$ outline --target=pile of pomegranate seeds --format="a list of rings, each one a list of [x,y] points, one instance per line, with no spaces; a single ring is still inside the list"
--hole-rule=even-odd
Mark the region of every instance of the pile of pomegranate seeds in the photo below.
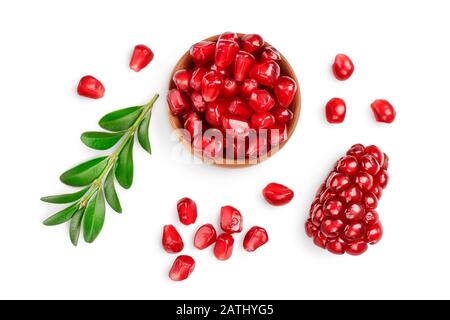
[[[258,158],[266,155],[269,150],[287,139],[287,125],[294,116],[289,108],[297,91],[297,83],[291,78],[282,74],[279,64],[281,56],[273,47],[267,46],[261,36],[249,33],[241,38],[235,33],[225,31],[216,42],[202,41],[193,45],[189,50],[193,63],[188,69],[176,70],[172,79],[176,87],[168,92],[167,100],[172,114],[178,117],[190,135],[192,146],[195,151],[200,151],[205,157],[220,159],[224,158],[235,159]]]
[[[194,247],[200,250],[204,250],[214,244],[213,252],[217,259],[223,261],[227,260],[232,256],[234,245],[234,238],[232,234],[241,233],[243,229],[243,218],[241,213],[235,208],[231,206],[223,206],[220,211],[220,227],[224,233],[217,235],[216,230],[212,224],[205,224],[198,228],[194,237]],[[175,260],[169,272],[169,278],[175,281],[181,281],[187,279],[195,267],[195,261],[192,257],[185,255],[180,255]],[[165,251],[169,253],[180,253],[184,248],[184,243],[179,233],[173,225],[167,225],[163,227],[162,244]],[[253,226],[246,234],[243,242],[243,246],[246,251],[252,252],[268,242],[268,235],[264,228],[257,226]],[[192,199],[186,198],[181,198],[177,204],[177,210],[181,224],[187,225],[195,223],[197,216],[197,208],[196,204]]]
[[[377,146],[365,146],[358,144],[351,147],[347,154],[339,160],[325,182],[320,188],[311,206],[309,218],[305,225],[307,235],[313,238],[316,245],[335,254],[342,254],[359,255],[365,252],[370,244],[375,244],[382,238],[382,226],[377,214],[376,209],[383,190],[388,184],[389,176],[387,172],[388,166],[388,157]]]

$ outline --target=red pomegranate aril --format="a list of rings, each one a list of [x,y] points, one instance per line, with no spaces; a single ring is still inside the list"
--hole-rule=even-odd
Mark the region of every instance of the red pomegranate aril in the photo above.
[[[363,196],[362,191],[356,186],[351,186],[351,187],[344,190],[340,192],[340,197],[344,199],[348,205],[350,205],[358,202],[362,200]]]
[[[369,210],[365,215],[362,221],[365,226],[372,226],[376,224],[379,220],[379,218],[378,213],[374,210]]]
[[[371,244],[375,244],[381,240],[383,232],[382,226],[380,222],[378,222],[373,225],[367,228],[366,231],[366,235],[365,235],[367,243]]]
[[[88,75],[83,77],[82,77],[79,82],[77,89],[78,94],[81,96],[93,99],[98,99],[103,97],[105,92],[105,89],[103,85],[99,80],[92,76]]]
[[[234,240],[231,234],[225,233],[218,235],[215,245],[214,250],[214,254],[216,258],[222,261],[224,261],[230,258],[233,252]]]
[[[234,137],[244,138],[249,135],[250,125],[248,121],[244,119],[234,115],[228,114],[226,114],[222,116],[221,121],[222,127],[225,131],[228,134]]]
[[[380,185],[375,185],[377,184],[373,185],[371,189],[369,191],[373,194],[379,199],[381,198],[383,191],[383,190]]]
[[[194,137],[202,133],[202,121],[198,114],[194,112],[192,112],[188,114],[184,123],[184,128],[189,132],[190,136],[190,137]]]
[[[349,155],[353,156],[358,159],[363,155],[365,154],[365,147],[361,144],[355,144],[347,151],[347,155]]]
[[[345,253],[347,248],[346,242],[343,239],[339,238],[335,238],[337,239],[332,239],[327,242],[326,249],[330,252],[334,254],[341,255]]]
[[[234,79],[241,82],[243,81],[247,78],[249,73],[255,62],[255,59],[253,55],[247,52],[243,51],[239,51],[236,55],[234,65]]]
[[[281,60],[281,56],[280,54],[275,48],[271,47],[265,47],[262,51],[260,56],[260,60],[263,62],[268,61],[279,61]]]
[[[251,94],[256,90],[259,88],[259,84],[256,80],[252,79],[245,79],[242,83],[239,90],[239,95],[244,98],[250,98]]]
[[[336,193],[332,192],[329,188],[326,188],[321,194],[319,198],[320,203],[324,203],[328,200],[332,198],[336,197]]]
[[[217,99],[222,89],[223,85],[223,80],[221,75],[214,71],[208,71],[204,76],[202,80],[202,95],[205,102],[211,102]]]
[[[179,255],[175,260],[173,264],[169,273],[169,278],[174,281],[182,281],[188,278],[193,271],[195,267],[195,261],[192,257],[185,255]]]
[[[371,105],[371,108],[377,122],[390,123],[394,121],[396,116],[396,112],[393,106],[386,100],[382,99],[377,99],[379,100],[375,100]]]
[[[254,111],[253,110],[248,104],[246,100],[242,98],[237,97],[230,100],[228,107],[228,113],[245,119],[249,119],[252,115]]]
[[[315,209],[311,214],[310,218],[312,223],[317,227],[320,227],[320,225],[324,219],[325,217],[324,211],[323,210],[322,205],[319,204],[319,206],[315,208]]]
[[[173,225],[166,225],[163,229],[162,244],[165,251],[169,253],[177,253],[182,251],[184,247],[184,244],[182,239],[180,235],[176,229]]]
[[[208,70],[202,67],[197,67],[193,72],[189,83],[191,88],[197,91],[200,91],[201,89],[202,84],[202,80],[207,71]]]
[[[203,97],[201,93],[197,91],[193,91],[191,94],[192,109],[197,113],[201,113],[205,112],[206,108],[206,103],[203,99]]]
[[[228,104],[226,100],[224,99],[220,99],[220,98],[215,101],[206,104],[205,117],[206,122],[213,126],[217,128],[221,126],[221,120],[222,116],[226,113],[228,108]]]
[[[215,42],[205,41],[200,41],[192,46],[190,49],[190,54],[195,64],[200,65],[202,65],[208,62],[214,58],[215,51],[216,47],[216,43]]]
[[[346,106],[345,101],[339,98],[332,98],[326,105],[326,118],[328,122],[334,124],[341,123],[344,121],[346,114]]]
[[[262,227],[254,226],[246,233],[243,244],[245,250],[249,252],[253,252],[257,249],[263,245],[268,242],[269,238],[268,237],[267,231],[263,228]]]
[[[192,75],[192,71],[190,70],[184,69],[180,69],[175,72],[172,79],[178,89],[185,92],[189,90],[190,85],[189,85]]]
[[[359,172],[355,177],[355,182],[357,186],[363,190],[369,191],[372,188],[373,184],[373,178],[369,173],[365,172]]]
[[[349,155],[344,157],[339,160],[336,169],[338,172],[351,176],[355,175],[359,170],[359,165],[358,160],[354,157]]]
[[[343,213],[345,208],[343,202],[340,200],[336,198],[330,198],[324,203],[323,208],[323,214],[328,217],[337,218],[341,217]]]
[[[233,74],[231,66],[223,67],[224,68],[216,66],[218,65],[213,64],[209,67],[209,71],[214,71],[221,75],[223,78],[232,77],[233,77]]]
[[[197,230],[197,231],[194,238],[194,246],[198,249],[202,250],[208,247],[216,242],[217,236],[215,228],[210,224],[206,224],[202,226]]]
[[[315,236],[313,241],[315,245],[320,247],[324,249],[325,249],[328,241],[328,238],[323,234],[319,230]]]
[[[348,79],[352,75],[354,71],[354,67],[353,63],[349,57],[347,55],[343,54],[340,54],[336,55],[335,60],[332,67],[333,72],[336,78],[337,79],[343,81]]]
[[[205,133],[194,138],[192,145],[194,151],[198,152],[202,152],[202,155],[207,158],[213,158],[218,157],[223,155],[223,149],[224,145],[222,132],[219,129],[212,128],[205,131]]]
[[[241,42],[242,50],[252,53],[256,52],[264,46],[264,41],[262,37],[260,35],[256,34],[247,34],[242,37]]]
[[[378,184],[382,189],[386,188],[387,185],[389,181],[389,175],[385,169],[381,170],[375,178],[375,179]],[[379,198],[378,195],[377,197]]]
[[[291,78],[287,76],[280,76],[277,81],[273,89],[278,102],[282,107],[288,107],[291,103],[292,102],[297,91],[297,85],[295,81]]]
[[[372,193],[369,192],[365,194],[364,199],[364,204],[367,209],[376,209],[378,205],[378,200],[376,196]]]
[[[305,231],[307,235],[307,236],[311,238],[316,236],[318,231],[317,225],[316,227],[309,219],[305,224]]]
[[[224,81],[223,87],[221,93],[220,93],[222,97],[228,98],[235,97],[238,89],[239,88],[238,84],[235,80],[230,78],[226,78]]]
[[[231,206],[224,206],[221,208],[220,217],[220,222],[221,228],[224,232],[229,233],[238,233],[242,231],[243,225],[243,218],[240,212],[235,208]]]
[[[339,192],[350,186],[351,182],[349,177],[344,174],[340,173],[333,173],[328,179],[326,184],[327,188],[329,188],[331,192]]]
[[[171,111],[174,116],[180,116],[187,113],[191,108],[191,103],[189,98],[182,92],[177,89],[173,89],[168,92],[167,100],[168,104]]]
[[[219,40],[216,45],[215,58],[215,65],[220,68],[224,68],[232,64],[240,48],[237,42],[228,40]]]
[[[267,112],[261,112],[259,113],[254,113],[251,118],[251,127],[255,129],[266,129],[272,127],[275,123],[275,118],[271,113]]]
[[[275,101],[271,94],[266,90],[262,89],[258,89],[258,90],[253,91],[251,95],[249,100],[249,104],[255,111],[256,112],[263,112],[268,111],[274,107],[275,105]]]
[[[360,164],[361,170],[368,173],[373,176],[374,176],[379,172],[380,168],[380,166],[376,159],[372,156],[367,154],[363,155],[360,159]]]
[[[382,165],[384,162],[384,154],[378,147],[373,145],[368,145],[370,146],[365,147],[365,152],[373,157],[377,160],[378,164]]]
[[[221,34],[218,39],[219,41],[222,40],[228,40],[238,42],[239,40],[239,38],[237,34],[236,33],[227,31]]]
[[[283,142],[287,140],[287,126],[284,124],[275,124],[269,131],[269,142],[271,146],[280,146]]]
[[[384,160],[382,166],[383,169],[387,170],[389,165],[389,157],[384,153],[383,152],[384,157],[383,158]]]
[[[142,45],[136,45],[133,52],[129,65],[130,69],[135,70],[133,71],[138,72],[144,68],[153,60],[154,56],[154,54],[150,48],[146,46],[141,44]]]
[[[269,183],[263,190],[263,195],[267,202],[275,206],[280,206],[284,205],[288,203],[292,200],[294,196],[294,192],[289,188],[281,184],[277,183]]]
[[[361,241],[356,241],[349,244],[348,245],[346,250],[346,254],[347,253],[351,255],[356,256],[360,255],[366,251],[367,251],[368,247],[367,243],[363,240],[359,240]]]
[[[335,237],[339,235],[343,230],[345,226],[345,224],[342,220],[338,219],[325,219],[321,224],[321,226],[320,230],[325,236],[330,237]]]
[[[276,61],[266,61],[264,62],[258,63],[253,66],[250,72],[250,77],[255,80],[259,83],[263,85],[271,88],[275,85],[280,75],[280,68]]]
[[[194,224],[197,218],[197,208],[196,203],[191,199],[186,197],[181,199],[180,199],[177,204],[177,209],[180,221],[182,224],[187,225]]]
[[[292,111],[290,109],[279,106],[278,106],[271,109],[271,113],[274,115],[276,122],[281,123],[287,123],[292,120],[294,115]]]
[[[246,150],[245,154],[248,158],[252,158],[252,159],[260,157],[265,156],[269,150],[268,142],[267,139],[267,135],[260,133],[259,135],[255,136],[250,136]]]
[[[351,241],[359,240],[365,237],[365,230],[364,226],[360,223],[356,222],[357,223],[348,224],[344,231],[343,236],[347,239]]]
[[[355,203],[346,208],[345,211],[345,217],[347,221],[351,222],[360,221],[365,217],[365,213],[366,211],[364,205],[361,203]]]

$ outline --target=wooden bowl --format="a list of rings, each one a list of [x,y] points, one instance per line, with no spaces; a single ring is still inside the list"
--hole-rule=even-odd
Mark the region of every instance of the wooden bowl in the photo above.
[[[293,69],[284,56],[280,53],[281,57],[281,61],[278,61],[282,75],[286,75],[294,79],[297,84],[297,92],[289,108],[293,113],[293,118],[287,125],[287,139],[280,144],[279,148],[269,150],[267,155],[253,159],[229,159],[224,157],[223,159],[211,159],[203,157],[202,152],[196,151],[191,146],[191,142],[187,141],[181,130],[176,129],[183,129],[183,124],[177,116],[174,116],[168,107],[168,113],[169,121],[180,141],[182,143],[197,157],[208,163],[223,167],[232,168],[245,167],[257,164],[269,158],[284,147],[291,137],[296,127],[301,111],[301,102],[300,85]],[[179,60],[173,69],[170,79],[168,88],[170,90],[176,87],[172,79],[175,72],[181,69],[192,68],[194,64],[188,50]],[[215,35],[203,40],[206,41],[217,41],[219,36],[220,35]],[[240,39],[245,34],[238,34]],[[265,46],[271,46],[269,43],[265,42]]]

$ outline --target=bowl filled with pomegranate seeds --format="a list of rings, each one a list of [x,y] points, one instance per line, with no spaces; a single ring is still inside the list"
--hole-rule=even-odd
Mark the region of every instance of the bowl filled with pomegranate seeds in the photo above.
[[[169,120],[183,144],[195,155],[210,163],[230,167],[239,167],[257,164],[270,157],[284,146],[294,132],[301,111],[300,92],[297,78],[292,68],[282,54],[256,34],[240,34],[226,32],[220,35],[210,37],[195,44],[183,55],[174,68],[169,86],[167,98],[169,109]]]

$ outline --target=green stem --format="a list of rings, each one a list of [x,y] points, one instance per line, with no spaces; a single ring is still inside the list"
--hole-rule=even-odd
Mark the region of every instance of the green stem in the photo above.
[[[80,200],[80,209],[86,206],[88,201],[95,192],[99,190],[102,184],[103,180],[109,172],[115,165],[117,161],[118,157],[130,139],[134,138],[135,133],[138,127],[144,118],[153,107],[154,104],[159,97],[159,94],[155,94],[153,98],[144,106],[143,110],[132,126],[128,129],[124,139],[122,141],[118,148],[109,156],[108,164],[107,165],[96,180],[91,184],[90,188],[86,194]]]

